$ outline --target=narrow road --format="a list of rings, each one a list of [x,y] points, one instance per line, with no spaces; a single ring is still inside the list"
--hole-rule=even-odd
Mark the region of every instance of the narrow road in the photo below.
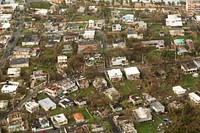
[[[101,38],[103,46],[103,51],[105,55],[105,67],[106,69],[110,68],[110,62],[109,58],[106,54],[105,51],[106,53],[107,45],[107,38],[104,32],[103,32],[99,30],[98,30],[95,32],[101,36]]]

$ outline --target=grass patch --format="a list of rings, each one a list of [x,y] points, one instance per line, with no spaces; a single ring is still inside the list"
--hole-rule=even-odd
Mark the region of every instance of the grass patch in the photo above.
[[[125,15],[126,14],[133,14],[133,11],[131,10],[117,9],[119,10],[121,14]]]
[[[92,15],[91,16],[89,15],[85,15],[83,16],[75,16],[73,20],[74,21],[85,21],[92,20],[96,20],[101,19],[96,16]]]
[[[50,9],[51,5],[49,2],[33,2],[30,4],[30,8],[37,8],[46,9]]]
[[[44,93],[38,93],[36,97],[39,101],[40,100],[43,99],[47,97]]]
[[[81,23],[80,26],[80,28],[85,28],[86,27],[86,23]]]

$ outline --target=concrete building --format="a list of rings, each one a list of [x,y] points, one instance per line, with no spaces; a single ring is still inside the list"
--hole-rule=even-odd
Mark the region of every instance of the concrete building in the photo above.
[[[200,11],[200,1],[198,0],[186,0],[186,11],[190,12],[191,13],[199,13]]]
[[[184,89],[180,86],[175,86],[171,89],[173,89],[174,93],[178,95],[179,96],[181,96],[185,94],[186,90],[187,89]]]
[[[112,70],[107,70],[108,76],[112,82],[117,82],[122,80],[122,73],[120,69],[110,69]]]
[[[7,75],[10,77],[19,77],[21,72],[21,68],[8,68]]]
[[[182,27],[183,26],[182,21],[181,15],[179,14],[172,14],[168,15],[168,17],[166,19],[166,26],[175,27]]]
[[[16,94],[16,91],[19,85],[19,83],[17,82],[9,82],[11,81],[8,82],[4,85],[3,86],[1,90],[2,94],[3,93]]]
[[[158,101],[151,103],[150,105],[153,110],[157,113],[164,113],[165,111],[165,107]]]
[[[149,109],[140,107],[140,108],[134,110],[133,113],[135,118],[137,122],[143,122],[152,120],[152,116],[150,110]]]
[[[193,92],[191,93],[188,94],[188,95],[191,101],[192,101],[197,104],[200,104],[200,96]]]
[[[131,67],[127,68],[124,68],[125,74],[128,80],[135,80],[140,79],[140,72],[137,67]]]
[[[64,114],[63,113],[61,114],[55,115],[50,117],[51,120],[55,127],[59,128],[59,127],[68,123],[68,120]]]
[[[27,111],[31,113],[31,114],[36,111],[39,110],[39,104],[35,102],[31,101],[28,102],[24,104],[24,105]]]
[[[42,108],[46,111],[47,111],[51,110],[56,109],[56,105],[51,99],[47,98],[43,99],[42,99],[38,101],[38,102]]]

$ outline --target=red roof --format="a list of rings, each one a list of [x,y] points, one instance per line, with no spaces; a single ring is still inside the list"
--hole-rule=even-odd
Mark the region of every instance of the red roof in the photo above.
[[[79,120],[83,120],[84,118],[84,117],[81,113],[77,113],[73,115],[74,119]]]

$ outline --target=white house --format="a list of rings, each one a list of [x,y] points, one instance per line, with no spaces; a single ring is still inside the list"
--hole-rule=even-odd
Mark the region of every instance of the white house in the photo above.
[[[50,96],[55,97],[62,93],[62,89],[61,88],[56,86],[51,86],[53,87],[49,87],[45,89],[45,92]]]
[[[56,105],[51,99],[47,98],[43,99],[38,101],[38,102],[42,108],[46,111],[47,111],[51,110],[56,109]]]
[[[127,14],[123,16],[122,15],[122,20],[126,23],[133,23],[134,21],[134,15],[132,14]]]
[[[140,108],[133,110],[133,113],[135,118],[137,122],[143,122],[152,120],[152,116],[150,110],[148,108],[144,108],[140,107]]]
[[[185,94],[186,90],[187,89],[185,89],[180,86],[174,86],[173,89],[174,93],[178,95],[179,96],[181,96]]]
[[[131,67],[127,68],[124,68],[125,74],[128,80],[136,80],[140,78],[140,72],[137,67]]]
[[[58,57],[57,55],[57,62],[60,63],[67,63],[67,56],[63,55],[59,55]]]
[[[68,123],[68,120],[64,114],[63,113],[61,114],[55,115],[50,117],[51,120],[55,127],[57,127],[57,128]]]
[[[88,30],[90,31],[85,31],[83,35],[84,40],[85,39],[89,39],[94,40],[95,32],[95,30]]]
[[[130,31],[128,31],[127,36],[128,40],[130,38],[139,39],[143,39],[143,34],[139,34],[138,32]]]
[[[157,113],[164,113],[165,111],[165,107],[158,101],[151,103],[150,105],[153,110]]]
[[[31,101],[28,102],[24,104],[27,111],[31,113],[35,112],[35,111],[39,110],[39,104],[35,102]]]
[[[95,26],[95,21],[93,20],[89,20],[88,24],[88,28],[91,29],[93,29]]]
[[[122,73],[120,69],[110,69],[112,70],[107,70],[108,76],[112,82],[117,82],[122,80]]]
[[[128,59],[127,61],[126,57],[114,57],[114,59],[113,57],[111,61],[112,65],[113,66],[124,66],[128,65]]]
[[[47,9],[41,9],[37,11],[36,10],[35,14],[40,15],[47,15],[48,11]]]
[[[2,93],[5,93],[16,94],[16,91],[19,85],[19,83],[17,82],[9,82],[11,81],[8,82],[4,85],[3,86],[1,90]]]
[[[19,77],[20,76],[21,68],[8,68],[7,75],[10,77]]]
[[[190,99],[191,100],[197,104],[200,104],[200,96],[193,92],[191,93],[188,94],[188,95]]]
[[[182,21],[181,15],[179,14],[170,14],[172,15],[168,15],[168,17],[166,19],[166,26],[177,27],[182,27],[183,26]]]
[[[112,31],[114,32],[121,31],[122,27],[120,24],[113,24],[112,27]]]
[[[0,110],[2,111],[7,109],[9,101],[7,100],[0,100]]]

